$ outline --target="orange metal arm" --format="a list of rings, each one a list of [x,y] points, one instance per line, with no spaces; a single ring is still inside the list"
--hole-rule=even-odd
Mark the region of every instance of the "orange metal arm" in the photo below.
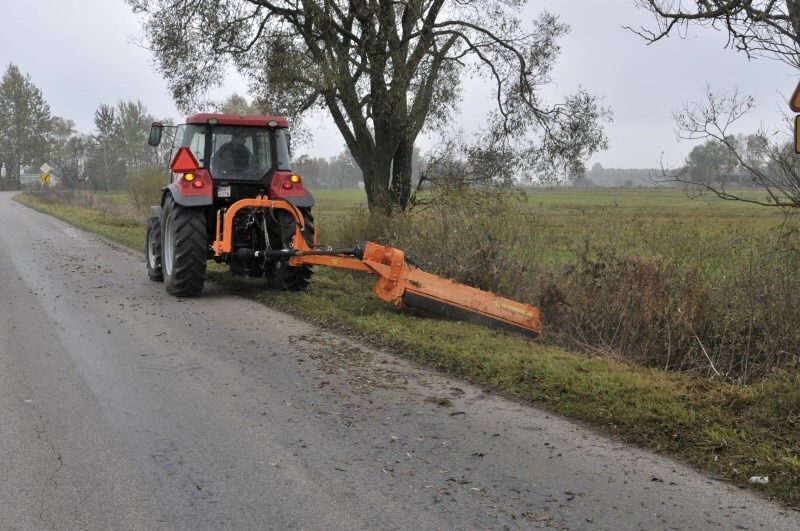
[[[217,211],[217,218],[215,240],[212,246],[215,256],[218,256],[232,252],[233,238],[233,222],[236,215],[241,209],[256,207],[261,208],[285,210],[291,213],[295,220],[298,232],[304,228],[304,220],[294,205],[282,200],[271,200],[264,196],[260,196],[252,199],[244,199],[237,201],[233,204],[223,213]],[[298,249],[309,249],[301,235],[302,246]]]
[[[286,201],[269,199],[263,196],[252,199],[244,199],[236,202],[223,212],[218,212],[213,250],[216,257],[232,253],[233,221],[240,209],[249,207],[277,209],[289,211],[297,223],[289,260],[290,266],[311,265],[325,266],[371,273],[379,277],[372,291],[379,298],[400,307],[416,308],[455,319],[469,321],[512,330],[535,336],[541,332],[540,312],[537,308],[427,273],[406,264],[404,252],[398,249],[368,242],[358,251],[358,257],[347,254],[317,254],[308,245],[301,232],[304,220],[295,207]]]
[[[372,292],[379,298],[401,307],[412,307],[456,319],[474,322],[500,328],[505,328],[535,336],[541,332],[540,312],[537,308],[421,271],[405,263],[403,251],[397,249],[367,242],[362,259],[342,256],[294,256],[288,261],[292,265],[317,265],[372,272],[379,278]]]

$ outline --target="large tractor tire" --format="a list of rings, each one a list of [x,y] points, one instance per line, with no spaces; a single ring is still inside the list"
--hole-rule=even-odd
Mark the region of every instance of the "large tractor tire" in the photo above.
[[[283,259],[272,264],[272,269],[267,272],[268,284],[270,288],[291,291],[304,291],[309,285],[313,275],[313,270],[311,266],[306,265],[294,267],[288,264],[288,259]],[[296,224],[291,215],[284,211],[277,211],[276,216],[281,228],[281,237],[285,243],[291,242],[295,229]],[[315,245],[314,238],[315,221],[309,208],[299,208],[303,215],[305,228],[303,235],[309,247]]]
[[[159,282],[163,281],[162,260],[162,238],[160,222],[158,216],[153,216],[148,220],[146,240],[147,270],[149,278],[153,281]]]
[[[166,291],[175,297],[198,296],[203,290],[206,273],[206,263],[208,251],[205,208],[199,207],[184,207],[169,199],[165,209],[164,217],[165,221],[162,233],[163,265],[163,274]]]

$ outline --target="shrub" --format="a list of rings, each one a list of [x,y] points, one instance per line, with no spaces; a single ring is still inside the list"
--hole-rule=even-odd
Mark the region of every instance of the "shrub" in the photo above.
[[[563,249],[552,230],[544,236],[536,229],[544,223],[527,204],[521,208],[513,195],[492,195],[475,191],[450,190],[434,192],[440,195],[425,208],[389,217],[359,209],[332,231],[337,244],[350,245],[365,238],[404,249],[410,262],[437,274],[542,307],[547,341],[593,353],[669,370],[718,376],[735,381],[751,381],[779,367],[797,363],[800,343],[800,283],[791,259],[776,259],[773,253],[781,234],[769,232],[757,237],[734,236],[717,242],[718,253],[705,261],[694,251],[704,246],[695,230],[667,230],[651,237],[663,239],[664,254],[645,255],[626,251],[624,241],[599,243],[587,240],[580,248]]]
[[[128,178],[128,194],[132,204],[137,213],[141,216],[146,216],[150,206],[158,204],[161,198],[161,189],[168,183],[168,179],[165,175],[163,170],[154,168],[144,170]]]
[[[752,257],[758,264],[733,274],[717,275],[702,272],[695,268],[677,264],[663,257],[647,258],[624,256],[606,250],[591,256],[585,252],[578,255],[575,261],[551,272],[543,286],[539,299],[553,340],[573,347],[578,346],[642,364],[678,371],[690,371],[744,381],[759,377],[774,368],[794,363],[800,350],[800,311],[791,301],[800,299],[800,283],[794,280],[792,273],[764,254]]]
[[[399,247],[405,250],[408,261],[419,267],[480,288],[507,294],[518,294],[521,286],[515,281],[526,273],[526,255],[535,254],[535,242],[529,238],[525,249],[515,248],[514,240],[525,228],[519,219],[508,214],[515,201],[515,197],[497,194],[492,197],[487,193],[454,189],[440,192],[441,196],[421,209],[395,215],[390,218],[381,213],[371,213],[365,209],[357,210],[332,233],[337,244],[346,245],[365,239]]]

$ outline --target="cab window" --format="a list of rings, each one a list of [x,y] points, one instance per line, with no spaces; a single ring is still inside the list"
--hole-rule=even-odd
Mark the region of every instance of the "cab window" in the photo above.
[[[176,135],[176,139],[180,139],[180,146],[189,147],[198,162],[200,167],[203,168],[206,166],[205,155],[205,149],[206,125],[186,124],[182,132],[179,127]]]
[[[211,156],[210,167],[213,178],[218,179],[262,180],[272,168],[272,157],[269,130],[261,127],[252,127],[220,125],[212,128],[211,141]]]

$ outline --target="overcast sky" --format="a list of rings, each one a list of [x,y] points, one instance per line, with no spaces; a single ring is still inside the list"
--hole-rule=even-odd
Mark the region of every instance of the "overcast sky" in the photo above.
[[[691,143],[676,141],[671,112],[680,108],[684,102],[698,99],[706,83],[721,90],[737,86],[756,97],[760,107],[742,125],[742,133],[777,122],[797,79],[787,66],[764,59],[750,62],[735,52],[724,50],[725,36],[710,30],[694,30],[687,41],[672,38],[649,46],[621,26],[650,25],[648,14],[635,8],[635,0],[530,0],[524,16],[529,20],[545,9],[560,15],[573,30],[562,42],[562,54],[554,75],[556,86],[548,93],[553,97],[572,92],[579,85],[601,96],[614,113],[614,121],[606,127],[611,147],[591,160],[607,167],[655,167],[663,152],[667,160],[677,161],[691,149]],[[134,44],[141,33],[139,21],[123,0],[4,0],[0,20],[0,64],[16,63],[41,88],[54,114],[72,119],[83,132],[91,131],[93,113],[99,103],[112,103],[120,99],[140,99],[155,116],[180,119],[163,80],[155,69],[149,52]],[[478,129],[489,101],[488,87],[478,80],[469,80],[465,86],[463,107],[456,124],[469,132]],[[342,149],[343,141],[327,118],[321,116],[313,121],[314,139],[303,151],[330,157]],[[215,95],[220,98],[233,92],[246,93],[246,84],[233,75]]]

